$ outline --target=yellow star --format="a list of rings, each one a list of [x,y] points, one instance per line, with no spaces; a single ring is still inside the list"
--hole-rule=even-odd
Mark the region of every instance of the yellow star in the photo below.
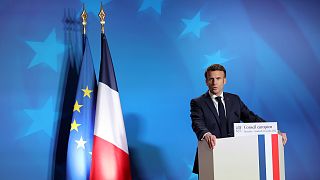
[[[80,114],[80,109],[83,105],[78,104],[78,101],[76,101],[76,103],[74,105],[73,113],[74,111],[78,111]]]
[[[91,98],[90,94],[92,91],[93,90],[89,90],[88,87],[89,86],[86,86],[86,89],[82,89],[83,93],[84,91],[84,96],[82,97],[89,96],[87,97]]]
[[[78,126],[82,125],[81,124],[77,124],[76,120],[75,118],[73,122],[72,122],[70,131],[75,130],[78,132]]]

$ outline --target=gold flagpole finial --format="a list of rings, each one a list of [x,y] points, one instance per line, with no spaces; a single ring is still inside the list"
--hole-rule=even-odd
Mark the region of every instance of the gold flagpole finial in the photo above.
[[[102,2],[101,5],[99,14],[101,27],[101,33],[104,34],[104,29],[105,19],[106,15],[103,9]]]
[[[85,5],[83,3],[83,10],[81,14],[83,29],[83,34],[86,34],[86,30],[87,20],[87,13],[85,9]]]

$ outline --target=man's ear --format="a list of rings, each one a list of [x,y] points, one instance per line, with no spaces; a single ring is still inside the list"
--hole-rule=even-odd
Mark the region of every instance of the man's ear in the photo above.
[[[225,77],[224,79],[224,84],[228,83],[227,82],[227,79]]]

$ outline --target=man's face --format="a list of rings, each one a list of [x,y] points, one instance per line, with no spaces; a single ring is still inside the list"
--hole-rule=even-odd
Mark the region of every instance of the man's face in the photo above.
[[[226,80],[225,75],[223,71],[209,71],[208,70],[207,75],[206,83],[210,92],[218,96],[223,92],[224,85],[226,84]]]

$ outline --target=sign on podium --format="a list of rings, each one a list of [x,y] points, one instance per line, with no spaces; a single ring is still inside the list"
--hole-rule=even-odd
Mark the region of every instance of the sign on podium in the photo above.
[[[202,180],[285,180],[284,153],[284,147],[282,143],[282,138],[280,135],[267,133],[263,134],[259,133],[261,135],[251,135],[217,139],[217,143],[213,150],[209,149],[206,141],[199,141],[198,147],[199,169],[199,179]]]

